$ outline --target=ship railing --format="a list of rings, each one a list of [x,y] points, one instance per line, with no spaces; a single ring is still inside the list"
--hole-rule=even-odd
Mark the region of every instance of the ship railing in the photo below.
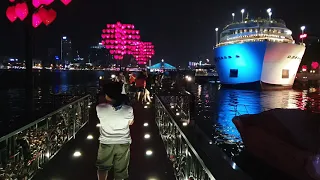
[[[163,96],[165,95],[155,95],[155,107],[156,113],[155,120],[165,147],[169,158],[172,163],[175,173],[176,179],[191,179],[212,180],[216,180],[212,174],[192,144],[191,144],[186,135],[183,131],[182,128],[186,126],[190,123],[190,95],[186,94],[181,95],[171,95]]]
[[[77,133],[89,120],[89,110],[93,100],[90,94],[82,97],[35,121],[15,131],[0,138],[0,179],[31,179],[36,172],[40,169],[58,153],[62,147],[62,146],[75,137]]]

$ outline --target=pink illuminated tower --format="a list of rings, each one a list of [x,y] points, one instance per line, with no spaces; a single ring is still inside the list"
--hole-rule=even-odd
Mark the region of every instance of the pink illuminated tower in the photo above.
[[[140,34],[139,30],[135,30],[135,28],[133,24],[123,24],[119,22],[115,23],[117,24],[107,24],[105,29],[102,30],[102,43],[110,52],[114,57],[114,59],[118,60],[122,60],[124,55],[128,55],[132,54],[132,49],[139,43],[140,39]]]

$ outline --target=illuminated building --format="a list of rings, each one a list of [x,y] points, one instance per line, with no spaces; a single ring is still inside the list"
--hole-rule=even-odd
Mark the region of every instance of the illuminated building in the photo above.
[[[292,37],[292,31],[288,29],[283,21],[279,20],[272,20],[269,11],[269,19],[261,19],[249,20],[247,19],[241,22],[235,22],[226,26],[220,34],[220,40],[214,49],[214,58],[221,83],[227,85],[246,85],[248,84],[277,85],[288,87],[292,87],[296,74],[305,51],[304,43],[296,44]],[[216,36],[217,34],[218,28],[216,28]]]
[[[116,62],[117,61],[113,60],[112,56],[102,43],[99,43],[99,44],[95,46],[91,46],[89,50],[88,61],[88,63],[91,63],[97,66],[102,65],[108,65]]]
[[[73,61],[72,48],[72,43],[70,39],[68,37],[64,36],[61,39],[61,60],[64,65],[68,65],[69,64]]]

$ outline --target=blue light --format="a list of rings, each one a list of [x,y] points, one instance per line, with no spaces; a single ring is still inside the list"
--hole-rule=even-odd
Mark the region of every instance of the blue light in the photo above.
[[[59,60],[59,56],[55,56],[55,59],[58,60]]]
[[[65,40],[68,38],[65,36],[63,36],[62,39]]]
[[[219,75],[219,78],[222,84],[230,84],[251,83],[260,81],[261,77],[264,56],[266,49],[267,42],[248,42],[250,43],[236,44],[228,45],[219,47],[214,50],[214,57],[216,61],[216,64]],[[238,77],[230,77],[230,70],[233,69],[238,70]]]

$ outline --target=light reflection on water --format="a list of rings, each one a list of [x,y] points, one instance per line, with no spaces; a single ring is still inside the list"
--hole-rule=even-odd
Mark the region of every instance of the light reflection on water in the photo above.
[[[215,144],[216,144],[222,149],[232,158],[236,157],[243,149],[243,144],[239,133],[235,126],[232,122],[232,118],[236,115],[243,114],[253,114],[261,112],[265,110],[276,108],[291,108],[308,109],[316,112],[320,112],[320,93],[319,89],[315,92],[310,93],[308,90],[300,91],[291,90],[273,91],[235,90],[237,89],[224,89],[219,86],[221,85],[209,84],[194,86],[192,91],[196,94],[197,112],[198,112],[196,120],[199,125],[207,135],[211,136]]]
[[[99,76],[109,74],[108,72],[92,71],[44,71],[34,73],[35,84],[34,95],[34,103],[35,117],[38,118],[47,114],[55,109],[53,106],[53,98],[52,94],[64,93],[69,94],[82,94],[89,91],[90,92],[96,90],[98,84]],[[24,78],[24,73],[21,71],[10,72],[8,71],[1,74],[0,79],[3,82],[0,87],[0,136],[10,132],[20,127],[29,123],[22,117],[25,117],[25,99]]]

